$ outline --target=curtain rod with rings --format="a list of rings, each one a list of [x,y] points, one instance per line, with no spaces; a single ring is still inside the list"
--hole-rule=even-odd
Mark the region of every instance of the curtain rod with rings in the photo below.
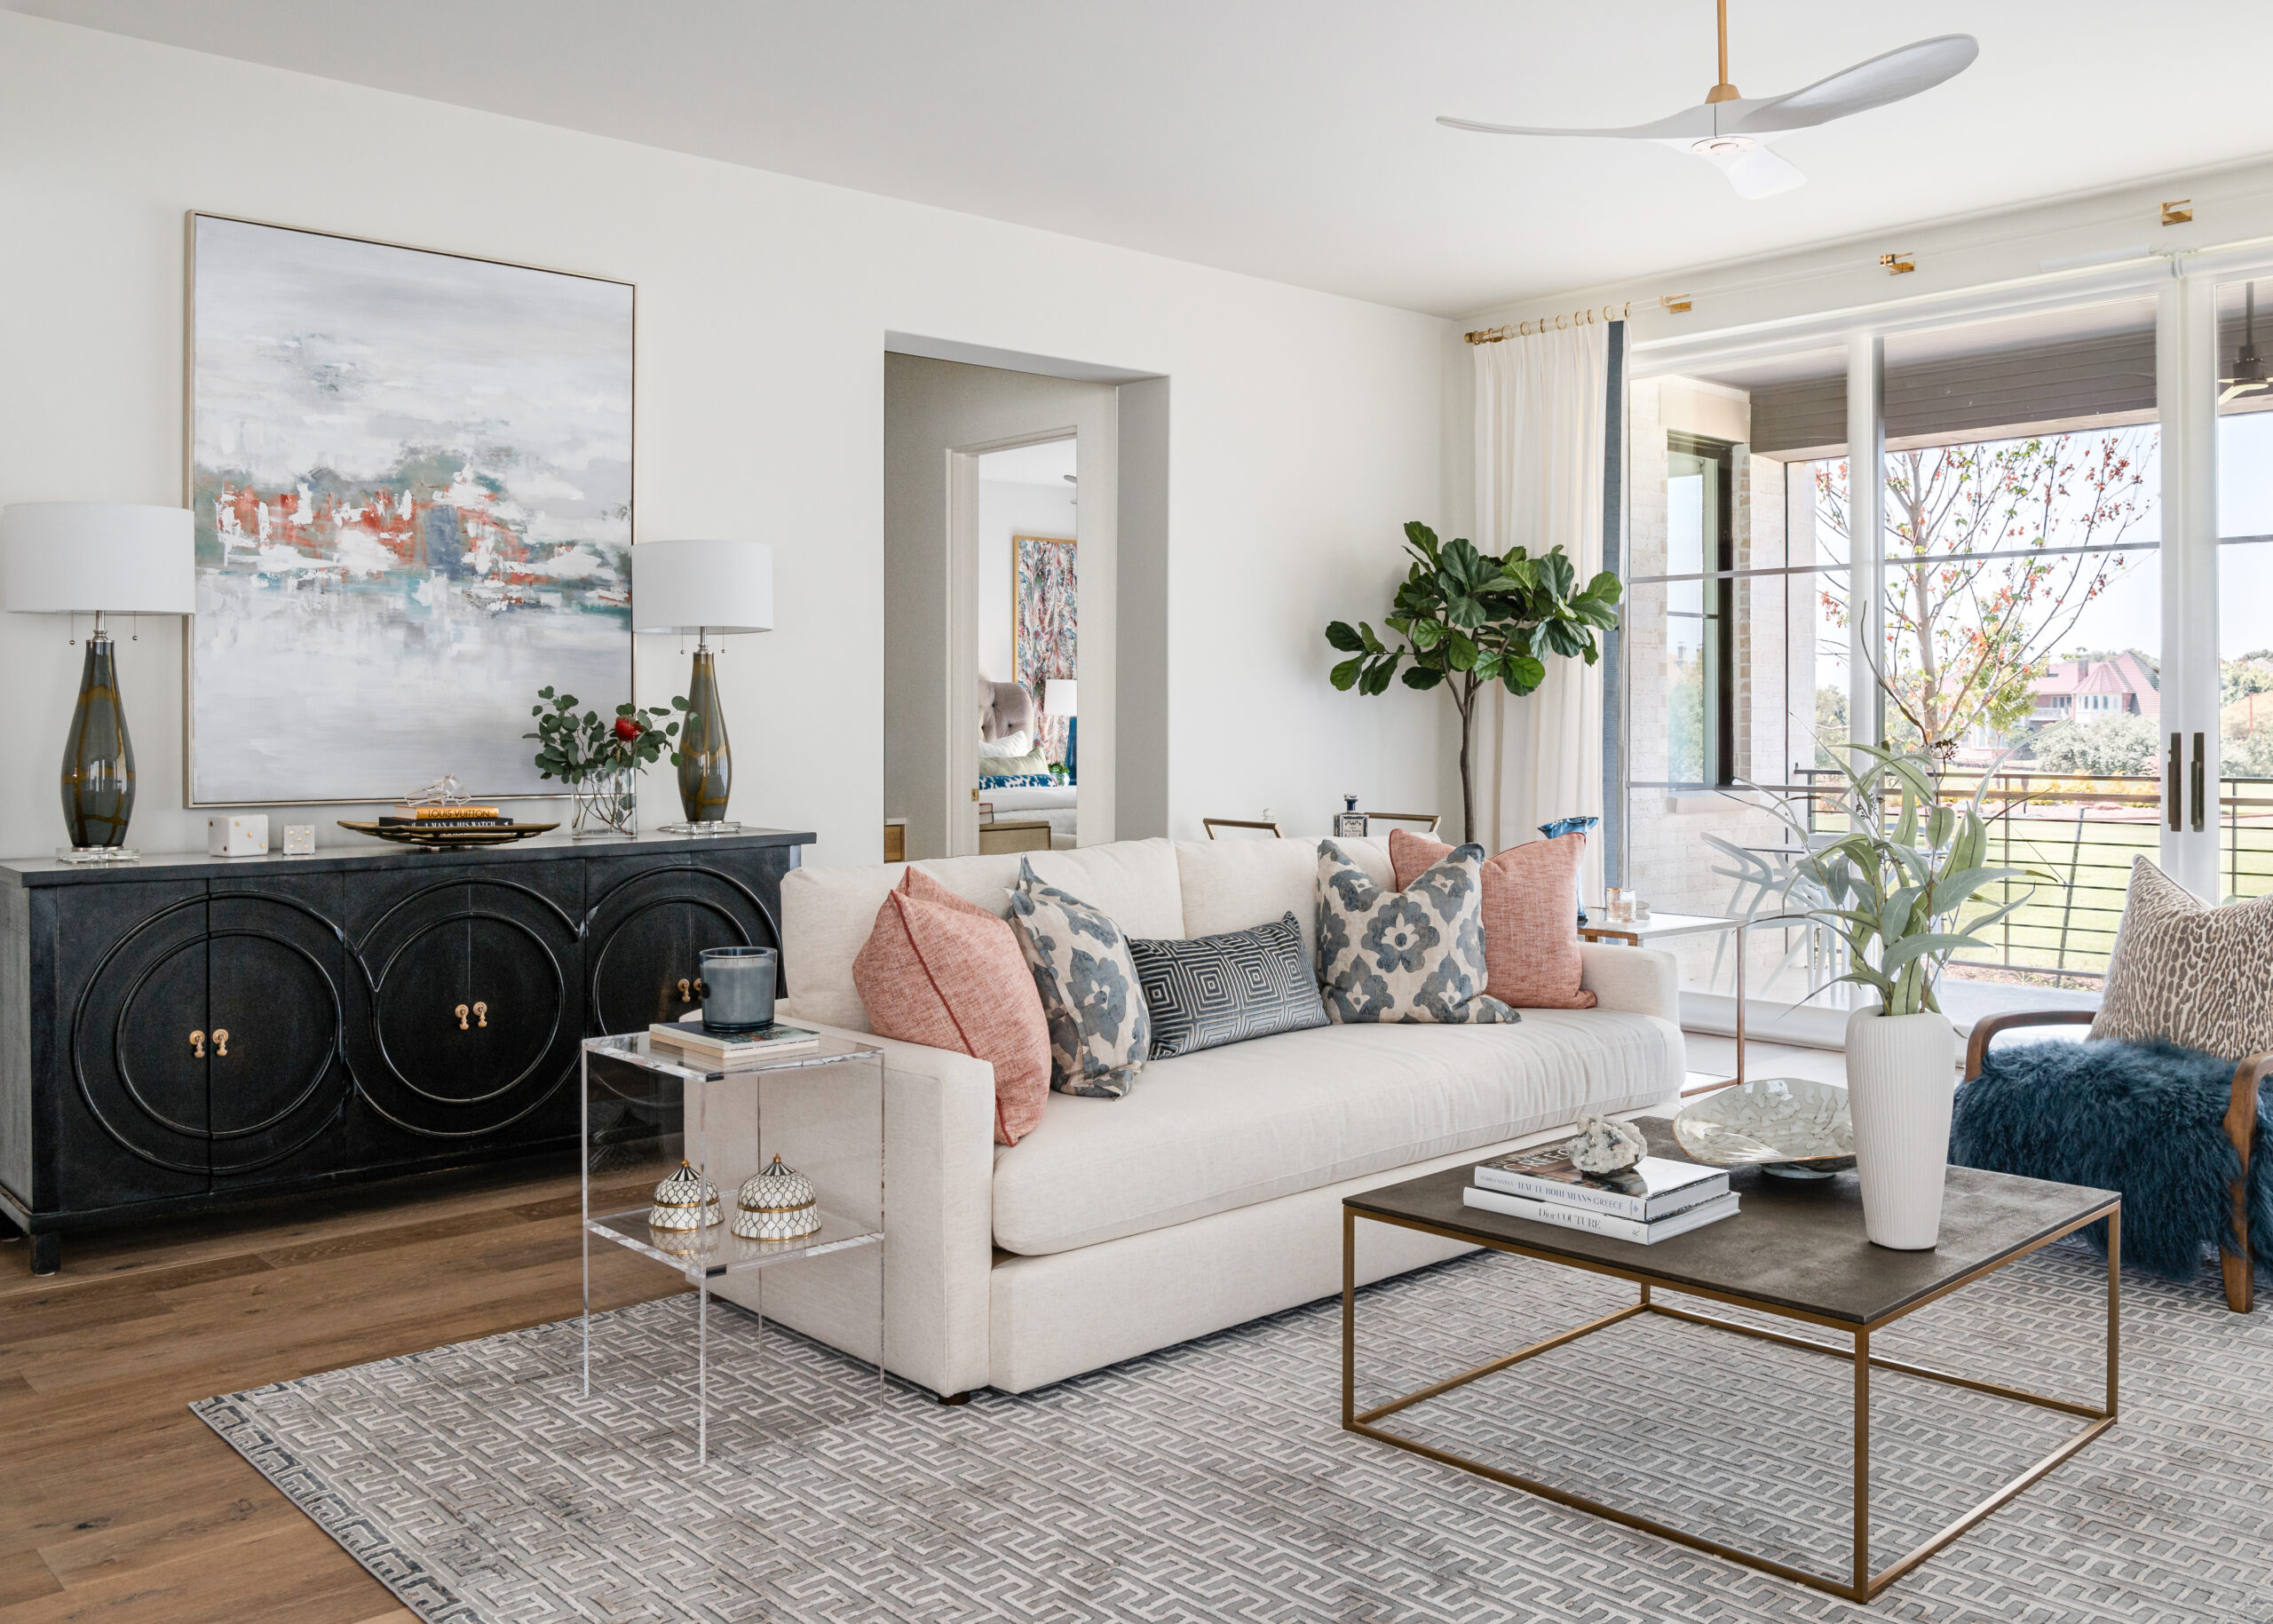
[[[1552,330],[1565,330],[1590,324],[1626,320],[1630,309],[1630,301],[1620,304],[1596,306],[1485,329],[1467,332],[1463,337],[1469,345],[1498,343],[1510,338],[1542,335]]]

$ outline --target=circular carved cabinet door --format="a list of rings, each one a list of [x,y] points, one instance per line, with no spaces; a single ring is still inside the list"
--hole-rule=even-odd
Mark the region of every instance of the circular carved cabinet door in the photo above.
[[[594,861],[590,867],[592,905],[585,925],[590,1030],[594,1034],[637,1033],[659,1021],[675,1021],[701,1005],[699,952],[706,947],[734,946],[780,947],[775,923],[754,891],[734,876],[701,864],[637,867]]]
[[[570,1013],[578,952],[573,919],[545,898],[507,881],[444,882],[411,893],[379,919],[357,947],[369,994],[369,1019],[357,1043],[356,1079],[367,1101],[396,1127],[424,1138],[463,1139],[495,1133],[519,1122],[558,1094],[574,1070],[576,1035]]]
[[[339,1063],[344,955],[329,923],[289,899],[234,893],[180,900],[150,913],[117,937],[91,976],[74,1010],[74,1063],[83,1100],[109,1136],[152,1167],[204,1179],[259,1172],[299,1152],[337,1118],[347,1084]]]

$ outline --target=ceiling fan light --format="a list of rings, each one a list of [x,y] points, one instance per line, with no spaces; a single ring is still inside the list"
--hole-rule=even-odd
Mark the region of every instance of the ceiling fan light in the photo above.
[[[1692,153],[1710,158],[1732,158],[1752,152],[1760,143],[1746,136],[1717,135],[1695,141],[1690,146]]]

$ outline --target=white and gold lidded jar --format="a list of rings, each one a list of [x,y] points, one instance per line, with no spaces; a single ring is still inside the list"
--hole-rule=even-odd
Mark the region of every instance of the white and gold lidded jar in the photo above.
[[[652,1228],[673,1231],[695,1231],[725,1222],[719,1191],[683,1160],[680,1168],[656,1186],[647,1221]]]
[[[785,1165],[778,1153],[766,1168],[743,1183],[738,1192],[738,1215],[733,1224],[733,1233],[739,1238],[763,1240],[787,1240],[805,1238],[821,1230],[822,1223],[817,1206],[817,1193],[812,1181]]]

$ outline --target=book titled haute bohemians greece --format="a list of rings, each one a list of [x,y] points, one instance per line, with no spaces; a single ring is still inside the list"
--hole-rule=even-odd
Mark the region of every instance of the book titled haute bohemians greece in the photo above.
[[[1633,1167],[1609,1174],[1583,1173],[1568,1160],[1563,1142],[1519,1151],[1476,1166],[1471,1181],[1478,1188],[1567,1208],[1582,1208],[1645,1224],[1654,1224],[1729,1193],[1728,1170],[1647,1155]]]

